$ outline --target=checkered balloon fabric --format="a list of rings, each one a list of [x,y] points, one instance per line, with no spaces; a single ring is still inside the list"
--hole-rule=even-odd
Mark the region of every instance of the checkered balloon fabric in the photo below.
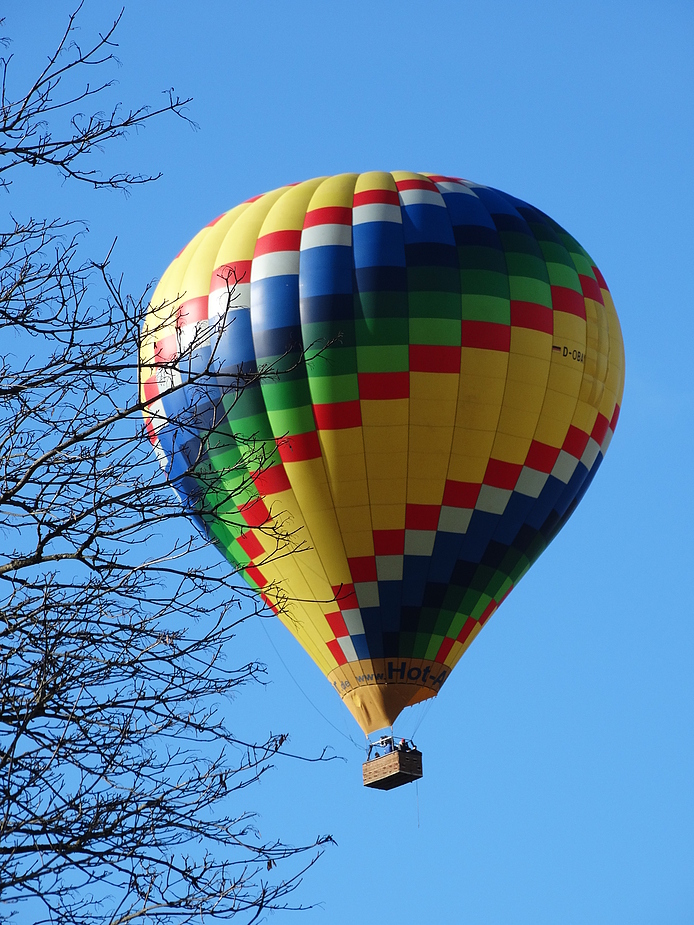
[[[571,515],[598,470],[616,426],[624,382],[624,352],[617,316],[605,280],[584,249],[545,213],[505,193],[465,180],[432,174],[371,172],[318,178],[267,193],[232,209],[201,231],[170,265],[154,294],[142,336],[141,391],[149,437],[164,469],[193,518],[280,618],[328,678],[366,732],[390,725],[404,707],[434,695],[481,628]]]

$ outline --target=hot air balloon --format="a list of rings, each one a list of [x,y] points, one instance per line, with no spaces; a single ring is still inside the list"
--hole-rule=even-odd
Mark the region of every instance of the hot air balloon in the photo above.
[[[371,172],[318,178],[263,194],[228,211],[199,232],[167,269],[152,299],[141,340],[141,394],[149,436],[163,468],[197,523],[259,593],[320,668],[366,734],[391,726],[405,707],[435,696],[476,635],[571,515],[601,464],[617,422],[624,381],[623,341],[606,281],[587,253],[564,229],[537,208],[496,189],[448,176],[403,172]]]

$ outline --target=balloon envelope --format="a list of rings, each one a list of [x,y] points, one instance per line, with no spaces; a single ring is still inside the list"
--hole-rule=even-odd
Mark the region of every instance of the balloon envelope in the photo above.
[[[603,459],[618,418],[624,379],[624,352],[618,320],[604,279],[584,249],[545,213],[505,193],[467,181],[438,175],[374,172],[319,178],[273,191],[236,207],[202,230],[169,266],[153,298],[142,338],[141,390],[149,436],[164,468],[200,525],[274,610],[331,682],[366,733],[391,724],[404,707],[435,695],[477,633],[571,515]]]

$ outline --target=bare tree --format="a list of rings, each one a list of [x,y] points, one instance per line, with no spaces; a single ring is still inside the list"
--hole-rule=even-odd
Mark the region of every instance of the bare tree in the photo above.
[[[4,912],[37,922],[76,923],[176,922],[258,918],[264,911],[287,907],[290,895],[329,837],[299,846],[261,840],[242,801],[242,791],[258,779],[285,748],[286,735],[271,735],[262,742],[242,742],[228,726],[222,708],[232,692],[264,676],[258,662],[231,668],[225,657],[238,624],[254,605],[243,593],[230,566],[207,552],[204,536],[192,536],[186,515],[149,453],[137,398],[137,354],[146,299],[125,295],[108,262],[84,258],[83,227],[71,220],[12,219],[0,237],[0,312],[4,349],[0,362],[0,884]],[[0,182],[10,194],[12,168],[47,165],[74,181],[125,190],[153,178],[120,172],[102,177],[89,160],[96,148],[165,113],[181,116],[188,101],[170,94],[164,107],[78,116],[76,112],[109,87],[108,81],[63,94],[63,87],[87,71],[100,73],[113,62],[115,24],[84,51],[74,42],[77,9],[48,64],[30,88],[13,95],[10,90],[11,60],[4,60],[0,123]],[[70,131],[58,135],[52,128],[56,116],[68,114]]]

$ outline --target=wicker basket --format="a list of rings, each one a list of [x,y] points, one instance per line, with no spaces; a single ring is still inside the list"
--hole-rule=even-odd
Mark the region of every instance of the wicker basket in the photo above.
[[[364,786],[384,790],[388,790],[416,780],[423,776],[422,767],[422,753],[417,749],[403,750],[395,750],[381,757],[363,763],[363,780]]]

